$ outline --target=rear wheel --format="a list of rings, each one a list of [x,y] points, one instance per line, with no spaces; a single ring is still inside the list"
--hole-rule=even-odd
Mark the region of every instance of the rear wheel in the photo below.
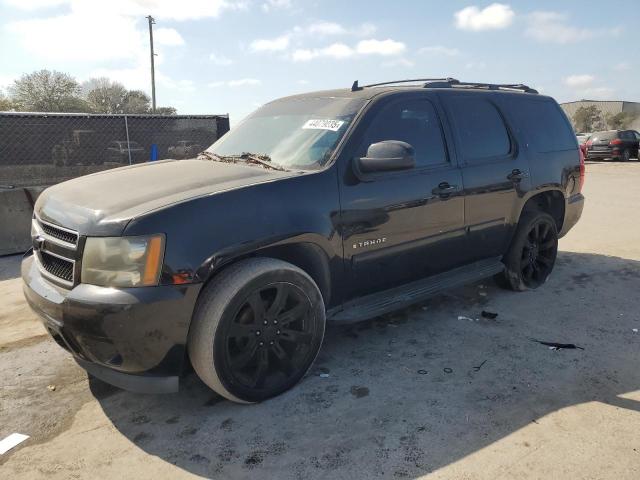
[[[229,400],[244,403],[259,402],[284,392],[297,383],[310,368],[318,352],[324,335],[325,321],[325,309],[321,294],[316,284],[305,272],[291,264],[279,260],[263,258],[242,261],[223,272],[208,285],[202,293],[189,331],[188,350],[193,366],[200,378],[212,389]]]
[[[496,278],[501,285],[513,290],[520,291],[537,288],[544,283],[553,269],[557,255],[558,239],[556,224],[553,218],[547,213],[536,211],[530,211],[523,214],[509,249],[503,260],[505,271]]]
[[[624,162],[629,161],[631,157],[631,150],[627,148],[628,149],[623,150],[620,160]]]

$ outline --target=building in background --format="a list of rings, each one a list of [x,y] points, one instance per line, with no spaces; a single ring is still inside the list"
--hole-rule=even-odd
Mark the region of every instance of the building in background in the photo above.
[[[606,129],[610,127],[607,120],[621,113],[628,114],[629,118],[633,119],[628,127],[636,130],[640,129],[640,102],[618,101],[580,100],[572,102],[562,103],[561,106],[575,127],[575,115],[578,110],[583,107],[587,108],[593,106],[597,108],[601,114],[600,126],[596,129]]]

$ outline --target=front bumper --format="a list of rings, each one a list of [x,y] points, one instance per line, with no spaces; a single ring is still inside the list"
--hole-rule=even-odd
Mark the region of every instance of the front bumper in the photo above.
[[[23,291],[30,307],[37,313],[56,342],[73,354],[79,364],[90,373],[106,382],[131,391],[154,393],[177,391],[179,375],[182,371],[186,353],[186,342],[192,313],[202,284],[176,285],[119,289],[80,284],[70,290],[53,285],[42,276],[31,253],[22,262]]]
[[[558,236],[560,238],[564,236],[579,220],[583,211],[585,199],[581,192],[568,198],[565,207],[565,214],[562,228]]]

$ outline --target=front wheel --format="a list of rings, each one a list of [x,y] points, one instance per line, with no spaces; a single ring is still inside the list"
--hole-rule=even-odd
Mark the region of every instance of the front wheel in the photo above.
[[[503,259],[505,270],[497,279],[501,285],[513,290],[520,291],[537,288],[544,283],[553,269],[557,255],[558,243],[558,235],[555,221],[549,214],[537,211],[523,213],[509,249]]]
[[[323,339],[325,327],[325,309],[321,292],[310,276],[300,269],[284,261],[266,258],[256,258],[242,261],[230,267],[209,283],[202,292],[193,318],[188,340],[188,352],[196,374],[212,389],[227,399],[242,403],[258,402],[280,394],[294,386],[310,368],[317,355]]]

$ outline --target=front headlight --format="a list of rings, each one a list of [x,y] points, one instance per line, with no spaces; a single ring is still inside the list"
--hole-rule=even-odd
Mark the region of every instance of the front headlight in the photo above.
[[[144,237],[91,237],[87,238],[84,249],[81,272],[81,283],[112,287],[132,287],[157,285],[159,280],[164,252],[164,235],[158,234]]]

